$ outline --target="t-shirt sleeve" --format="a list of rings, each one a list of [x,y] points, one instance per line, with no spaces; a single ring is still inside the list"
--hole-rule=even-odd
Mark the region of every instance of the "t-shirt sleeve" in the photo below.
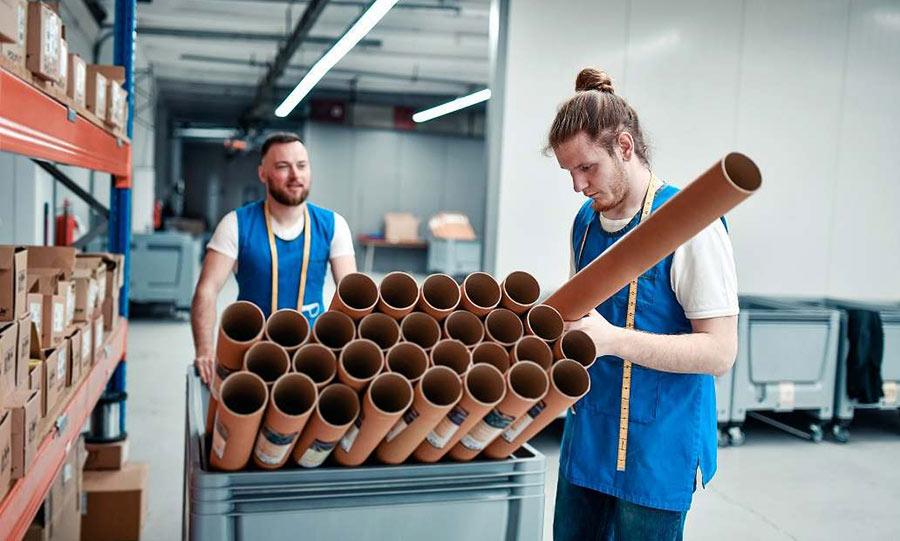
[[[739,311],[736,272],[732,245],[727,232],[721,220],[716,221],[674,252],[670,276],[672,288],[688,319],[704,319],[737,315]]]
[[[236,211],[231,211],[223,217],[217,226],[210,240],[207,245],[207,249],[211,249],[233,259],[237,260],[238,256],[238,225]]]
[[[335,221],[334,226],[334,232],[330,248],[330,259],[343,256],[354,255],[355,252],[352,235],[348,224],[344,217],[335,212],[334,217]]]

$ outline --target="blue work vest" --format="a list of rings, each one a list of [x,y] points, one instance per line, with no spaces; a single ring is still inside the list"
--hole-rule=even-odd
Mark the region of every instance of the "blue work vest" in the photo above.
[[[238,253],[236,278],[239,286],[238,300],[251,301],[261,308],[267,318],[270,314],[272,294],[271,253],[265,220],[263,201],[257,201],[236,209],[238,225]],[[334,230],[334,213],[329,210],[307,203],[311,223],[303,225],[311,228],[311,246],[302,311],[311,326],[325,309],[323,302],[323,288]],[[304,233],[293,240],[286,241],[274,235],[278,257],[278,308],[298,309],[297,302],[304,248]]]
[[[667,373],[633,364],[631,385],[626,470],[619,473],[616,469],[623,359],[613,356],[602,356],[590,367],[591,389],[566,419],[560,458],[560,471],[570,483],[614,496],[647,507],[675,511],[687,511],[690,507],[699,465],[704,485],[712,478],[716,470],[717,426],[714,376],[708,375]],[[671,254],[639,277],[634,329],[657,334],[684,334],[693,331],[671,286],[670,275],[672,258]],[[639,223],[640,213],[623,229],[614,233],[604,231],[589,201],[583,205],[574,222],[572,242],[578,271],[583,268]],[[628,292],[627,286],[596,308],[614,326],[625,327]],[[652,212],[677,193],[677,188],[665,185],[658,190],[652,206]],[[580,259],[579,252],[586,229],[588,233]]]

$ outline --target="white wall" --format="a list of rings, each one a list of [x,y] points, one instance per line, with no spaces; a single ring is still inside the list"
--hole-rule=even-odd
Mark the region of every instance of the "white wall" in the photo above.
[[[518,267],[535,273],[545,288],[555,288],[568,277],[569,226],[582,197],[572,192],[570,177],[540,152],[559,103],[573,94],[575,74],[585,66],[601,67],[612,75],[617,91],[637,109],[651,145],[652,162],[657,176],[682,186],[731,149],[743,151],[759,163],[764,179],[762,191],[729,215],[742,293],[833,296],[900,299],[900,283],[895,274],[900,265],[900,221],[893,207],[900,198],[900,188],[894,174],[900,164],[896,126],[900,123],[900,108],[895,97],[900,81],[900,6],[888,0],[850,3],[846,0],[767,1],[637,0],[616,2],[580,0],[559,4],[537,0],[516,0],[509,3],[507,54],[501,91],[503,122],[498,135],[500,144],[498,184],[496,271],[500,276]]]

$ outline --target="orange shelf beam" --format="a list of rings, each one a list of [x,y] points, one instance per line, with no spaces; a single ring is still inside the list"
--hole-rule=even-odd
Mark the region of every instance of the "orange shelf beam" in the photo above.
[[[32,463],[25,476],[16,481],[0,504],[0,531],[5,535],[4,539],[22,539],[46,496],[64,461],[67,453],[79,435],[117,365],[124,358],[128,324],[127,320],[121,319],[116,330],[112,332],[100,351],[101,357],[93,366],[88,375],[82,379],[76,390],[70,396],[69,403],[57,418],[57,426],[39,445]]]
[[[41,91],[4,69],[0,67],[0,151],[19,154],[30,157],[109,173],[116,176],[118,187],[130,187],[131,165],[131,145],[98,127]]]

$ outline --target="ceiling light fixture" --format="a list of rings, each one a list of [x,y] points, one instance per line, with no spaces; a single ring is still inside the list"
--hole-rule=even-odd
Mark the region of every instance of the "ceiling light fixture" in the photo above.
[[[285,118],[294,109],[331,68],[335,66],[360,40],[368,34],[371,30],[399,0],[375,0],[363,14],[358,18],[338,41],[316,62],[292,91],[276,109],[274,114],[278,117]]]
[[[438,117],[452,113],[471,106],[488,100],[491,96],[491,90],[487,88],[440,105],[415,113],[412,117],[413,121],[419,123],[423,123]]]

